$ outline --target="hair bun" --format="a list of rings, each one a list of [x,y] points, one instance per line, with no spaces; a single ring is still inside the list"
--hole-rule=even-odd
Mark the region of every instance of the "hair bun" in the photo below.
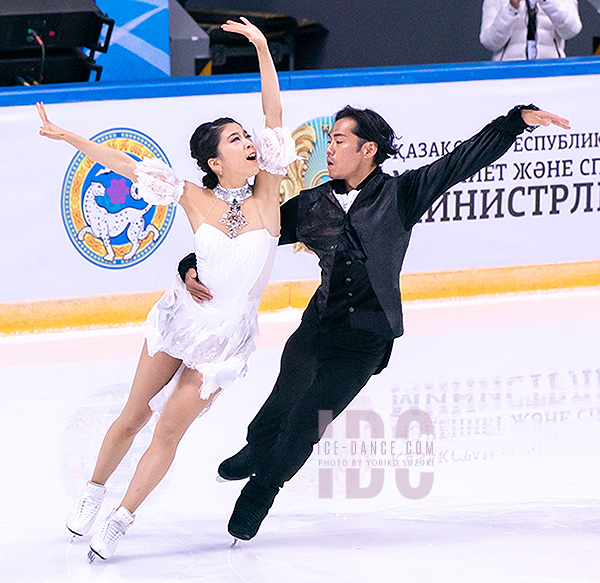
[[[206,122],[200,125],[194,132],[190,140],[190,151],[191,155],[197,162],[198,167],[206,173],[202,180],[205,187],[212,189],[218,184],[218,178],[209,166],[208,161],[219,156],[218,146],[221,138],[222,128],[229,123],[238,123],[231,118],[220,118],[212,122]]]

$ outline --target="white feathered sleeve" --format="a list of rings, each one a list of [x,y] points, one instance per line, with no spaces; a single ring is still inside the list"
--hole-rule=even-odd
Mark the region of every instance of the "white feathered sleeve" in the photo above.
[[[135,167],[134,172],[137,177],[136,182],[139,194],[146,202],[157,205],[177,204],[182,195],[184,189],[185,181],[177,177],[169,166],[161,160],[154,158],[143,158]]]
[[[256,143],[258,159],[258,164],[260,169],[272,174],[285,175],[287,166],[299,158],[296,154],[295,142],[289,129],[280,127],[273,128],[265,127],[262,131]]]

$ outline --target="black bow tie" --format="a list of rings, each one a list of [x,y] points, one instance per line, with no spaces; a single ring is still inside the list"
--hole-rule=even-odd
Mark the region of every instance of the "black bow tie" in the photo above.
[[[331,181],[332,190],[336,194],[346,194],[353,190],[362,190],[371,179],[382,172],[380,167],[376,167],[355,189],[348,189],[345,181],[340,179],[335,179]]]
[[[331,187],[332,185],[332,189],[335,194],[347,194],[348,190],[345,181],[343,180],[335,179],[337,180],[332,180]]]

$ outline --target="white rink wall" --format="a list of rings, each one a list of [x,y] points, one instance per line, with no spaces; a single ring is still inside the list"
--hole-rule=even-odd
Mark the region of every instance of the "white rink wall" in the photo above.
[[[600,64],[594,59],[574,59],[559,63],[479,64],[355,71],[328,71],[281,74],[285,124],[294,131],[311,120],[328,117],[347,104],[375,109],[392,125],[402,140],[401,157],[384,163],[385,172],[401,172],[430,162],[516,104],[532,103],[569,119],[573,129],[543,128],[524,134],[503,158],[470,181],[454,186],[431,217],[415,228],[404,271],[408,273],[600,260],[600,245],[597,238],[600,210],[600,116],[594,102],[600,88]],[[192,235],[183,211],[177,210],[168,229],[154,242],[154,250],[133,265],[111,266],[109,261],[90,261],[78,248],[64,218],[64,191],[76,152],[69,145],[39,138],[39,120],[33,103],[38,100],[46,102],[48,115],[55,123],[89,138],[116,129],[132,130],[148,138],[160,148],[179,176],[198,183],[201,179],[188,150],[189,137],[199,123],[225,115],[239,119],[250,132],[262,128],[258,76],[246,75],[238,77],[186,79],[135,85],[86,84],[0,91],[0,238],[0,271],[3,275],[0,302],[39,300],[159,290],[169,286],[179,259],[192,250]],[[317,279],[319,272],[314,256],[281,247],[272,276],[273,281]],[[325,167],[323,148],[327,126],[320,121],[321,132],[311,150],[309,169],[313,175]]]

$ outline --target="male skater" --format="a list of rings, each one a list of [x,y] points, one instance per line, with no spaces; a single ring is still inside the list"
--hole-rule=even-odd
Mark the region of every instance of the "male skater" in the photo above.
[[[532,106],[519,106],[486,126],[483,130],[448,154],[427,166],[393,177],[383,173],[380,167],[383,161],[397,153],[394,131],[375,111],[354,109],[348,106],[336,114],[327,149],[327,165],[331,181],[300,193],[280,207],[282,222],[280,244],[302,242],[319,256],[323,279],[303,315],[301,324],[288,340],[283,351],[279,376],[272,392],[248,428],[246,447],[218,467],[219,476],[228,480],[251,478],[241,491],[228,525],[229,533],[238,539],[248,540],[254,537],[280,489],[305,463],[325,429],[318,412],[331,412],[330,419],[337,417],[364,386],[370,377],[384,369],[388,362],[394,338],[402,336],[403,330],[399,277],[412,228],[437,198],[455,184],[466,179],[504,154],[523,130],[553,124],[569,130],[568,121]],[[194,282],[195,272],[182,263],[180,273],[185,276],[188,289],[199,301],[211,298],[206,289]]]

